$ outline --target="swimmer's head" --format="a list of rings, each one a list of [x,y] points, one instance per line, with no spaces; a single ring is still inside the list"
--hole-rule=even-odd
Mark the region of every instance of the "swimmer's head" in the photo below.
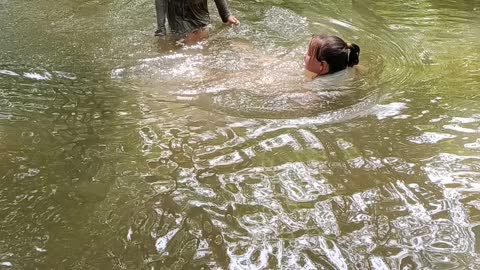
[[[360,49],[358,45],[347,43],[339,37],[335,36],[315,35],[311,40],[306,54],[304,59],[305,63],[305,69],[318,75],[331,74],[340,71],[358,64],[359,60]]]

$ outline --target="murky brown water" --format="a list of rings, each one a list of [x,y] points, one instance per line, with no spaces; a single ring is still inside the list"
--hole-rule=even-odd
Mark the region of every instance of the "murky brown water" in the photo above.
[[[230,0],[230,7],[243,23],[237,28],[223,28],[214,12],[213,38],[193,47],[178,47],[172,41],[160,42],[153,37],[155,19],[152,1],[36,1],[0,0],[0,269],[412,269],[480,269],[479,243],[480,223],[480,93],[480,2],[439,0],[399,1],[274,1]],[[315,33],[337,34],[362,46],[361,62],[365,70],[361,75],[348,71],[307,83],[302,78],[303,53],[310,36]]]

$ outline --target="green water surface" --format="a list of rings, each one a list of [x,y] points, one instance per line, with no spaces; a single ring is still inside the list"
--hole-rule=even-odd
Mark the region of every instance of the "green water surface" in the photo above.
[[[195,46],[183,47],[170,40],[161,41],[153,37],[155,22],[153,0],[38,0],[34,1],[0,0],[0,269],[480,269],[479,243],[480,221],[480,2],[476,0],[353,0],[229,0],[231,11],[243,22],[233,29],[222,25],[211,0],[212,38]],[[361,73],[350,70],[308,83],[302,77],[303,54],[311,34],[334,34],[361,46]]]

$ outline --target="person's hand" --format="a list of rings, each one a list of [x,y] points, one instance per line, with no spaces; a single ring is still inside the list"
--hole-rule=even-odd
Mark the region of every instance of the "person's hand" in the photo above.
[[[240,22],[235,16],[231,15],[230,15],[227,20],[227,23],[230,25],[239,25],[240,23]]]

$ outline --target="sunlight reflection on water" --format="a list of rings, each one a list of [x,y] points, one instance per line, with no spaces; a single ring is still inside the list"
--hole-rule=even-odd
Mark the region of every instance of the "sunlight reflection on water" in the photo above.
[[[480,206],[478,180],[480,169],[479,145],[478,70],[477,14],[469,1],[307,1],[292,4],[287,1],[231,1],[231,9],[242,19],[242,25],[232,28],[221,26],[215,14],[211,39],[192,46],[181,46],[170,40],[153,42],[151,34],[153,3],[142,1],[87,2],[71,6],[70,1],[38,2],[1,1],[0,24],[10,26],[0,33],[2,49],[0,53],[0,211],[0,267],[35,269],[169,269],[316,269],[320,268],[359,269],[478,269],[480,262],[477,243]],[[313,33],[334,33],[362,46],[363,73],[350,69],[309,82],[303,81],[303,54]]]

